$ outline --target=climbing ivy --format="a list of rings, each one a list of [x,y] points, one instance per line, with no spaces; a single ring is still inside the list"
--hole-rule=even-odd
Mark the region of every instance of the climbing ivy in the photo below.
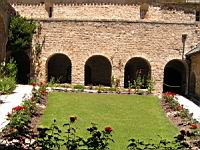
[[[8,41],[7,48],[8,50],[13,52],[22,51],[26,51],[31,48],[32,41],[32,37],[35,32],[36,28],[37,27],[35,22],[32,20],[28,20],[25,18],[18,15],[16,16],[11,17],[9,26],[9,30]]]

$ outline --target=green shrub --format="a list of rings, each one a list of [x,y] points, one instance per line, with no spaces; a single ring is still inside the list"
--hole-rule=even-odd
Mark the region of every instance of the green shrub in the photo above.
[[[3,94],[12,93],[13,91],[16,87],[16,82],[14,78],[8,77],[6,77],[0,80],[0,92]]]
[[[78,85],[74,85],[74,89],[84,90],[85,88],[85,86],[77,84]]]
[[[9,27],[8,41],[7,45],[8,49],[9,50],[13,52],[20,51],[25,51],[31,48],[32,42],[32,37],[35,32],[36,28],[37,27],[35,22],[31,20],[27,20],[27,19],[18,15],[16,16],[11,17]]]

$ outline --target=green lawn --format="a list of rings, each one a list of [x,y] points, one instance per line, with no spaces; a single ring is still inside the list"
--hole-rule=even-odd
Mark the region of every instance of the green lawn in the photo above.
[[[103,130],[104,126],[111,126],[113,129],[113,138],[115,141],[111,148],[113,150],[125,150],[127,145],[130,138],[151,139],[155,140],[159,139],[157,135],[161,136],[168,139],[172,139],[178,132],[178,131],[168,120],[165,116],[160,104],[158,97],[148,96],[140,96],[105,94],[84,94],[55,92],[49,94],[48,100],[48,104],[44,114],[41,120],[41,125],[46,126],[50,125],[55,118],[60,127],[68,121],[69,116],[74,115],[78,116],[78,120],[76,124],[80,132],[80,134],[84,134],[86,128],[89,127],[91,122],[98,124],[98,127]]]

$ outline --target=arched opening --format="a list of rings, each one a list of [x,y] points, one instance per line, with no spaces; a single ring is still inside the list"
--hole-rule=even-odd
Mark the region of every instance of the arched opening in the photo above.
[[[144,59],[139,57],[136,57],[131,59],[126,63],[125,67],[124,76],[124,87],[127,88],[128,88],[130,83],[133,84],[134,82],[135,81],[139,81],[139,79],[142,83],[142,86],[139,88],[147,88],[147,80],[151,78],[151,69],[150,65],[148,61]]]
[[[71,61],[66,55],[62,54],[55,54],[51,57],[50,58],[48,62],[48,81],[54,80],[55,82],[62,83],[71,83],[71,65],[72,67]]]
[[[190,84],[189,93],[193,95],[195,95],[196,81],[196,77],[194,72],[192,72],[190,79]]]
[[[170,60],[172,61],[168,62],[164,69],[164,79],[163,88],[163,92],[168,92],[168,91],[183,95],[185,94],[186,86],[186,67],[184,63],[180,60]]]
[[[98,85],[111,86],[111,69],[112,69],[110,61],[105,57],[104,56],[96,55],[97,56],[93,56],[88,59],[85,65],[85,85]]]
[[[30,79],[30,61],[29,56],[25,53],[27,52],[21,51],[17,51],[19,52],[15,52],[11,54],[11,58],[12,58],[16,61],[17,71],[16,80],[18,84],[28,84],[28,83]]]

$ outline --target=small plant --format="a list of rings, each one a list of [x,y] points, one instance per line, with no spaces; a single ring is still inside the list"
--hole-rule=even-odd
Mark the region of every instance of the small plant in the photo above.
[[[110,127],[105,127],[105,129],[104,130],[100,132],[96,126],[96,124],[92,123],[92,127],[88,128],[87,130],[89,131],[90,135],[90,137],[85,141],[85,145],[86,145],[88,149],[95,150],[104,150],[109,149],[110,142],[114,142],[114,140],[112,138],[111,131],[112,133],[112,128]]]
[[[16,87],[16,80],[15,82],[17,70],[16,67],[16,62],[12,59],[11,59],[7,62],[2,62],[0,65],[0,93],[3,94],[12,93],[12,92]]]
[[[47,88],[48,84],[46,82],[42,82],[38,83],[34,82],[31,84],[33,85],[32,94],[32,98],[36,103],[40,103],[43,97],[45,97],[48,93]]]
[[[129,149],[127,150],[179,150],[177,149],[183,150],[187,148],[189,148],[189,146],[185,141],[184,135],[182,133],[180,134],[176,137],[175,136],[175,140],[170,141],[162,138],[160,136],[160,141],[158,143],[152,142],[145,142],[141,140],[131,139],[128,141],[130,142],[127,148]]]
[[[100,85],[96,88],[98,93],[101,93],[106,90]]]
[[[15,79],[14,79],[10,77],[6,77],[0,80],[0,91],[3,95],[4,94],[12,93],[13,91],[16,87],[16,83]]]
[[[77,129],[74,125],[77,119],[77,117],[72,115],[69,119],[69,123],[67,123],[63,125],[65,132],[59,129],[59,128],[56,124],[56,120],[54,120],[53,124],[48,128],[38,128],[39,133],[32,147],[34,149],[38,148],[36,149],[48,150],[59,149],[64,146],[67,150],[78,150],[82,149],[89,150],[104,150],[109,149],[110,142],[114,142],[111,135],[112,129],[111,127],[106,127],[103,131],[99,131],[95,124],[92,123],[92,127],[88,128],[87,131],[88,131],[90,135],[89,137],[85,139],[77,135]],[[61,133],[64,133],[64,136],[61,135]]]
[[[85,87],[85,86],[78,84],[76,86],[75,84],[73,88],[76,89],[81,90],[79,91],[84,91]]]
[[[147,82],[147,89],[149,94],[151,94],[153,90],[156,90],[154,89],[155,83],[155,81],[150,79],[148,79]]]
[[[108,90],[108,91],[113,92],[117,90],[116,88],[110,87]]]
[[[63,144],[66,148],[68,150],[77,150],[84,145],[84,139],[78,136],[77,135],[76,130],[77,130],[73,125],[77,119],[77,117],[75,116],[71,116],[70,119],[70,123],[67,123],[63,125],[64,128],[65,126],[67,130],[65,132],[64,140],[64,144]]]
[[[38,149],[38,148],[42,150],[49,150],[60,149],[60,148],[62,144],[60,143],[64,141],[63,140],[61,137],[61,132],[62,132],[56,124],[56,120],[54,120],[54,121],[50,127],[51,128],[40,128],[36,129],[38,130],[38,135],[33,145],[32,146],[33,149]]]

